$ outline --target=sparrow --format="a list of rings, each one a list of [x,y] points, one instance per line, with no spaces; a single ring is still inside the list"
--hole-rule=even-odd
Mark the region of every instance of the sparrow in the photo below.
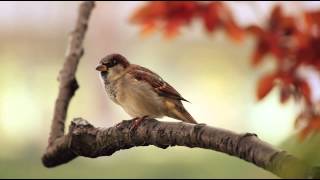
[[[135,126],[136,126],[147,117],[152,118],[161,118],[165,116],[189,123],[198,124],[195,120],[188,112],[183,105],[182,101],[188,101],[184,98],[169,84],[162,79],[159,75],[144,67],[135,64],[131,64],[125,57],[119,54],[110,54],[100,60],[96,70],[100,72],[101,78],[104,84],[104,87],[108,95],[113,102],[121,106],[136,122]]]

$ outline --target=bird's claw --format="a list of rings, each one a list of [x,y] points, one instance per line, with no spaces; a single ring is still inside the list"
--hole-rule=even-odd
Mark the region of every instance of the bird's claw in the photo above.
[[[142,122],[148,118],[148,116],[142,116],[144,117],[139,117],[135,118],[131,121],[133,121],[133,124],[131,128],[130,127],[130,131],[137,129],[137,128]]]

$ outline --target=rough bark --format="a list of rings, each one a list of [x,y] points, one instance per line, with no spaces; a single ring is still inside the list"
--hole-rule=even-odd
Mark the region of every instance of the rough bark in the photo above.
[[[71,34],[71,38],[64,64],[59,76],[60,85],[59,92],[55,105],[54,113],[49,140],[49,144],[45,153],[41,159],[45,167],[54,167],[70,161],[78,156],[82,156],[92,158],[103,156],[109,156],[117,151],[134,147],[153,145],[164,149],[170,146],[184,146],[192,148],[196,147],[218,151],[243,159],[269,171],[283,178],[319,178],[319,170],[310,166],[284,151],[274,148],[269,144],[258,139],[256,135],[248,133],[243,134],[239,134],[226,130],[212,127],[202,124],[195,125],[184,123],[161,122],[154,119],[148,119],[142,122],[136,129],[132,129],[133,121],[124,121],[116,126],[108,128],[96,128],[81,118],[74,119],[67,134],[64,133],[66,116],[69,103],[78,87],[75,74],[79,61],[83,54],[83,49],[82,44],[86,31],[91,12],[94,7],[94,2],[82,2],[79,9],[79,14],[74,31]]]
[[[282,178],[311,178],[318,177],[318,171],[316,171],[305,163],[284,151],[274,148],[269,144],[258,139],[256,135],[248,133],[243,134],[239,134],[226,130],[212,127],[202,124],[195,125],[186,123],[161,122],[154,119],[148,119],[142,122],[136,129],[132,129],[133,120],[124,121],[113,127],[107,128],[95,128],[85,120],[81,118],[78,118],[73,120],[68,134],[63,137],[59,143],[59,147],[54,149],[43,157],[43,162],[46,167],[53,167],[72,160],[76,156],[82,156],[92,158],[103,156],[109,156],[117,151],[134,147],[153,145],[164,149],[170,146],[183,146],[193,148],[197,147],[222,152],[243,159],[269,171]]]
[[[60,83],[58,96],[55,103],[54,114],[52,121],[51,130],[46,154],[50,154],[50,152],[55,151],[66,153],[68,158],[72,158],[77,157],[70,151],[66,152],[66,151],[60,147],[65,147],[60,143],[65,143],[64,135],[65,123],[69,103],[79,86],[75,77],[75,75],[79,61],[83,54],[84,50],[82,45],[84,38],[88,25],[89,19],[91,12],[94,7],[94,2],[82,2],[79,8],[78,17],[76,23],[75,29],[71,33],[65,60],[63,67],[60,71],[58,79]],[[65,156],[61,154],[61,158],[57,157],[56,161],[60,163],[60,159]]]

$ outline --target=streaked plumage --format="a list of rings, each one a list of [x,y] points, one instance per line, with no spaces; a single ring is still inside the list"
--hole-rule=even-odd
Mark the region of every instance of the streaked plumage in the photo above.
[[[138,65],[130,64],[126,59],[126,58],[119,54],[111,54],[102,59],[99,64],[96,70],[101,71],[101,76],[104,82],[106,91],[112,101],[119,105],[133,118],[147,116],[153,118],[159,118],[166,116],[191,123],[196,123],[192,116],[186,111],[181,101],[186,101],[173,87],[163,80],[160,76],[148,69]]]

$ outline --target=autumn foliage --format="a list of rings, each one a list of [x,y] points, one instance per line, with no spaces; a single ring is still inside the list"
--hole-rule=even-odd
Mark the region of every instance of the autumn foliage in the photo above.
[[[160,2],[148,2],[137,10],[133,15],[131,19],[132,23],[139,24],[142,28],[142,34],[149,34],[154,31],[159,30],[164,32],[165,37],[172,38],[178,35],[181,28],[190,25],[193,20],[197,19],[203,22],[203,26],[208,33],[212,33],[218,30],[224,31],[230,38],[236,42],[241,42],[245,37],[250,36],[255,37],[256,44],[252,54],[251,62],[253,67],[257,67],[261,62],[265,60],[267,55],[271,55],[276,62],[276,67],[273,72],[263,75],[258,82],[256,94],[258,100],[265,98],[273,88],[277,87],[280,91],[279,99],[281,103],[285,103],[291,98],[299,102],[303,102],[304,107],[301,113],[296,120],[296,127],[300,129],[300,137],[303,139],[312,132],[320,131],[320,116],[317,107],[320,102],[314,102],[311,97],[312,90],[306,80],[300,76],[298,72],[303,67],[310,67],[320,72],[320,11],[305,12],[300,16],[292,16],[285,14],[280,6],[275,6],[268,18],[267,22],[264,26],[252,25],[245,27],[240,27],[234,19],[231,10],[222,2],[213,2],[181,1],[177,2],[162,1]]]
[[[200,18],[203,22],[206,29],[209,33],[219,29],[223,29],[227,31],[226,32],[233,40],[240,41],[243,39],[244,31],[239,27],[237,25],[233,19],[228,9],[220,2],[203,3],[190,1],[176,1],[178,2],[173,1],[169,2],[161,1],[157,1],[153,2],[150,2],[141,8],[132,16],[131,21],[138,24],[142,26],[142,34],[147,34],[154,31],[158,29],[164,31],[166,38],[171,38],[179,34],[179,30],[184,26],[189,25],[196,18]]]

